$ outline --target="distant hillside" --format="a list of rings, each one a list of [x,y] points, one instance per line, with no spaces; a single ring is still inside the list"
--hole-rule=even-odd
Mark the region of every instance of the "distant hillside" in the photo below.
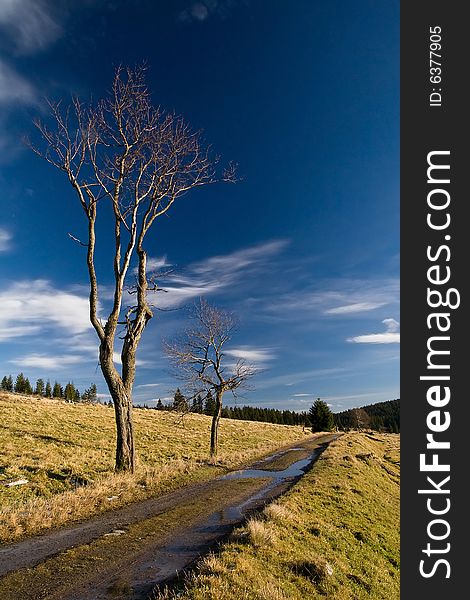
[[[390,401],[382,402],[348,410],[334,414],[335,424],[338,428],[343,429],[355,428],[359,429],[364,428],[368,428],[380,431],[387,431],[396,433],[400,433],[400,400],[396,399]]]

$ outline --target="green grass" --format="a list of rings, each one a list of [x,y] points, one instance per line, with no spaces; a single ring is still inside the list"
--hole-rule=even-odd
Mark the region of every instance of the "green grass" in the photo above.
[[[184,427],[174,413],[149,410],[134,410],[138,466],[134,475],[114,474],[115,431],[113,410],[101,405],[68,404],[61,401],[21,397],[0,392],[0,480],[27,479],[28,484],[14,487],[0,486],[0,540],[7,541],[45,530],[169,490],[189,482],[214,477],[227,468],[237,466],[282,446],[307,437],[300,427],[286,426],[222,419],[220,427],[219,440],[220,448],[217,462],[209,462],[210,417],[190,414],[184,418]]]
[[[230,542],[225,545],[219,554],[212,554],[201,561],[198,569],[191,574],[182,588],[165,593],[156,593],[155,598],[177,598],[181,600],[310,600],[352,600],[373,599],[394,600],[399,598],[399,435],[349,433],[332,443],[309,473],[285,495],[267,508],[262,514],[251,518],[244,527],[235,531]]]

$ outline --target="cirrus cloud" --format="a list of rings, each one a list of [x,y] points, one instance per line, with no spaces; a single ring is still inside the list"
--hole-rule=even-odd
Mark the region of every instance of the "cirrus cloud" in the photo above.
[[[177,21],[184,23],[197,22],[201,23],[205,21],[210,17],[214,15],[222,19],[229,17],[236,4],[240,4],[239,0],[198,0],[198,1],[190,3],[188,7],[180,12],[177,17]]]
[[[12,237],[12,236],[8,231],[3,228],[0,228],[0,252],[4,252],[10,249],[10,241]]]
[[[357,302],[355,303],[349,304],[336,307],[325,310],[325,314],[336,315],[344,315],[357,313],[369,311],[384,306],[387,302]]]
[[[13,43],[17,54],[29,54],[36,51],[45,49],[62,35],[63,29],[58,20],[52,11],[52,4],[43,0],[0,0],[0,28]]]
[[[14,283],[0,292],[0,341],[39,332],[52,327],[58,327],[72,335],[77,334],[90,330],[88,298],[71,292],[54,288],[47,280],[33,280],[31,281],[22,281]]]
[[[237,250],[225,255],[212,256],[204,260],[193,263],[187,266],[182,274],[173,275],[159,286],[166,292],[158,295],[155,303],[158,308],[165,309],[179,307],[190,300],[218,292],[231,286],[250,271],[250,273],[257,273],[263,269],[272,257],[280,253],[288,244],[288,240],[273,240]]]
[[[254,363],[263,363],[274,359],[276,356],[271,349],[267,348],[257,348],[249,346],[241,346],[241,347],[225,350],[225,354],[234,358]]]
[[[10,360],[10,363],[23,368],[58,369],[62,369],[70,365],[84,362],[84,357],[80,355],[50,355],[35,353],[24,355]]]
[[[0,106],[30,105],[36,103],[36,94],[32,85],[25,79],[8,66],[4,60],[0,59]]]
[[[347,342],[362,343],[383,344],[400,343],[399,323],[394,318],[388,318],[381,321],[386,327],[386,331],[381,333],[374,333],[356,336],[348,339]]]

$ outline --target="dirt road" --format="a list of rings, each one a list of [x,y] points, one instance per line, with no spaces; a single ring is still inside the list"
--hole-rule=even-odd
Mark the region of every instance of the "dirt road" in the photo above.
[[[0,599],[5,600],[105,600],[111,598],[126,600],[144,600],[157,584],[170,580],[225,536],[252,511],[262,506],[288,489],[312,464],[335,435],[326,435],[308,439],[290,447],[286,447],[247,468],[208,482],[188,486],[166,495],[150,499],[103,515],[83,523],[9,545],[0,549]]]

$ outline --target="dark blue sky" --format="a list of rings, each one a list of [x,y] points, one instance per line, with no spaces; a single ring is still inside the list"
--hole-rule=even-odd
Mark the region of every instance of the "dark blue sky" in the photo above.
[[[96,340],[87,320],[87,278],[83,249],[69,240],[66,234],[83,235],[86,227],[77,201],[63,176],[31,153],[21,142],[22,135],[33,135],[32,118],[46,116],[45,98],[101,97],[109,87],[116,65],[148,64],[147,78],[155,103],[184,116],[225,160],[237,161],[242,179],[236,186],[222,185],[202,188],[182,199],[168,217],[157,223],[148,242],[148,252],[155,264],[171,265],[177,275],[166,283],[169,293],[155,297],[155,305],[182,310],[157,313],[143,335],[135,394],[137,402],[169,397],[175,386],[161,352],[161,336],[169,336],[185,322],[185,306],[200,296],[238,313],[240,326],[231,346],[231,357],[245,357],[264,368],[253,383],[255,388],[237,402],[303,410],[319,395],[336,410],[399,397],[399,1],[275,1],[248,0],[160,1],[83,1],[10,0],[0,4],[0,184],[3,218],[0,228],[1,289],[0,294],[0,375],[22,371],[33,380],[40,377],[74,382],[81,389],[96,381],[101,394],[108,392],[97,369]],[[100,249],[99,271],[104,294],[103,307],[112,281],[106,251]]]

